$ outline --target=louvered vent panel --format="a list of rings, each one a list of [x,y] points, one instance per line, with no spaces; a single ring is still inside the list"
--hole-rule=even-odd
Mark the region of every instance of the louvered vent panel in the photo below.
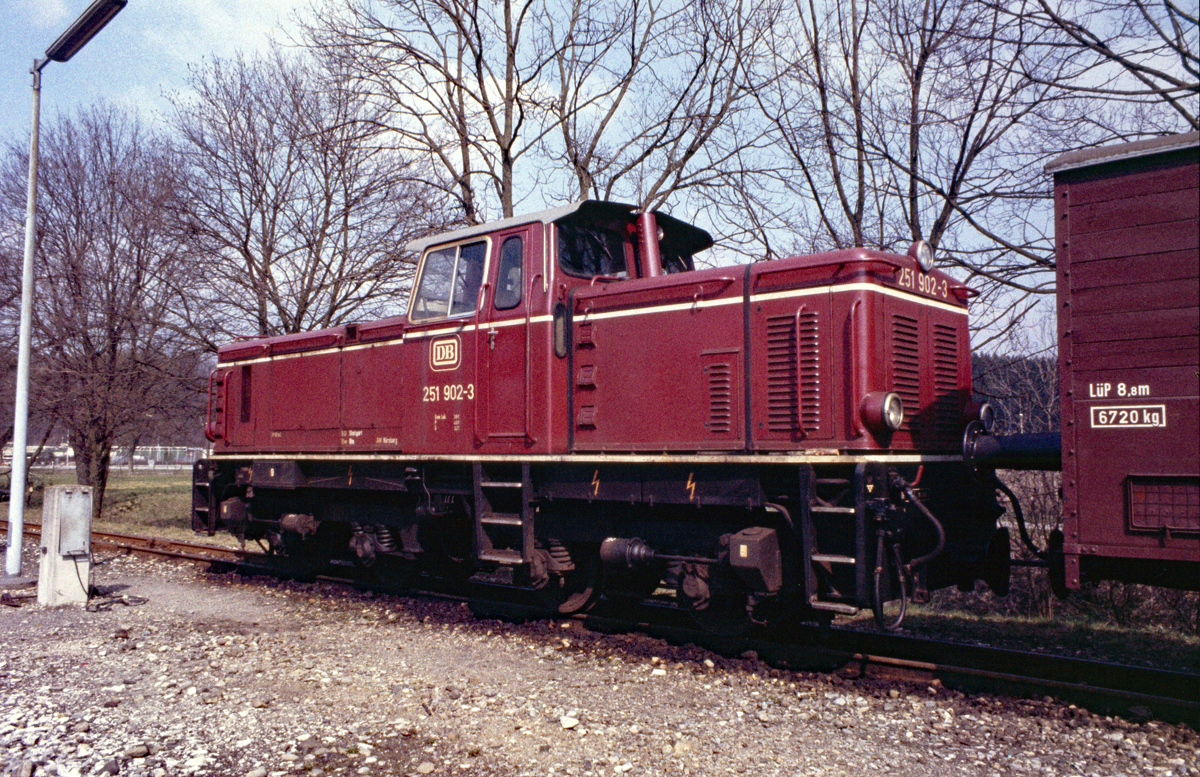
[[[958,336],[956,327],[944,324],[935,324],[933,328],[934,348],[935,411],[934,432],[939,435],[956,435],[960,423],[958,408]]]
[[[814,311],[802,310],[799,316],[799,334],[800,420],[802,428],[810,433],[820,427],[820,384],[819,335],[818,316]]]
[[[905,411],[905,420],[900,429],[915,431],[918,425],[916,421],[921,409],[920,396],[919,322],[916,318],[899,314],[892,314],[892,350],[894,390],[901,398]]]
[[[715,434],[727,434],[733,430],[733,392],[732,365],[727,362],[717,362],[707,365],[709,392],[709,419],[706,427],[709,432]]]
[[[797,349],[795,320],[792,315],[768,317],[766,330],[767,374],[766,386],[767,394],[767,431],[772,432],[796,432],[800,427],[797,385]]]

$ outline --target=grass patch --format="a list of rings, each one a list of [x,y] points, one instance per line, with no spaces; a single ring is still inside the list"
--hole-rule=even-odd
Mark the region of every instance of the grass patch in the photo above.
[[[198,535],[191,530],[192,469],[139,469],[132,472],[127,468],[114,468],[110,473],[101,516],[94,526],[97,531],[155,536],[169,539],[206,542],[235,548],[239,543],[227,533],[219,532],[214,536]],[[70,469],[34,470],[30,478],[46,485],[72,485],[76,483],[75,472]],[[32,520],[40,520],[42,497],[39,489],[32,500],[31,510],[37,517]]]
[[[1129,628],[1077,619],[1048,619],[958,611],[935,610],[923,605],[911,605],[901,632],[906,634],[964,644],[973,644],[1131,665],[1173,669],[1186,672],[1200,672],[1200,638],[1155,627]],[[864,615],[843,623],[851,628],[875,630],[874,618]]]

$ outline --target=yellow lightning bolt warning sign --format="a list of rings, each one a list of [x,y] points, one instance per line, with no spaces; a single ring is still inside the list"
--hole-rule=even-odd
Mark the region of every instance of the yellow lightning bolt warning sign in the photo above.
[[[594,473],[594,475],[591,483],[593,486],[593,496],[597,496],[600,483],[598,475],[598,468]]]
[[[694,491],[695,493],[696,484],[693,478],[694,473],[689,473],[688,479],[686,485],[686,487],[689,493],[689,501],[695,501]]]

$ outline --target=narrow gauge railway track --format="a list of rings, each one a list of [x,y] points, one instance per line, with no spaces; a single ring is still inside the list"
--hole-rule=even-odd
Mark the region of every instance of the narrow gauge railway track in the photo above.
[[[774,636],[718,636],[696,628],[679,608],[649,603],[623,607],[619,612],[603,602],[591,614],[572,616],[592,629],[607,633],[639,632],[677,644],[695,644],[725,656],[739,656],[751,651],[768,664],[794,670],[837,671],[844,676],[927,683],[937,679],[949,688],[1011,696],[1050,695],[1098,713],[1128,716],[1150,715],[1169,722],[1183,722],[1200,729],[1200,674],[914,637],[841,628],[823,629],[803,625]],[[127,534],[92,532],[95,546],[230,566],[252,574],[286,575],[288,571],[263,554],[206,544]],[[484,602],[472,601],[478,616],[520,620],[545,618],[545,611],[511,596],[512,590],[499,585],[485,587],[502,598]],[[462,591],[433,579],[419,591],[405,590],[401,593],[468,602]],[[396,589],[337,574],[317,575],[320,580],[399,593]],[[26,522],[26,532],[38,536],[41,524]]]

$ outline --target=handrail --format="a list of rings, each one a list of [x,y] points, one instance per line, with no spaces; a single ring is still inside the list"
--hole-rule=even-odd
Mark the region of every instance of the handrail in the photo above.
[[[700,290],[692,296],[695,302],[704,293],[704,285],[719,283],[723,285],[717,290],[717,294],[738,280],[726,275],[698,279],[691,277],[681,277],[687,274],[679,274],[679,279],[671,282],[633,288],[622,288],[607,293],[609,298],[619,295],[626,295],[638,293],[651,293],[691,286],[697,286]],[[577,297],[576,302],[583,301],[590,303],[597,298],[587,297],[581,299]],[[591,311],[590,306],[585,313]]]
[[[487,434],[480,436],[479,408],[481,395],[485,389],[485,385],[480,379],[481,372],[479,366],[480,341],[483,339],[479,324],[483,309],[483,305],[487,290],[490,285],[485,279],[481,284],[477,296],[475,314],[475,333],[473,351],[474,381],[479,390],[476,400],[472,403],[473,425],[473,435],[477,443],[482,444],[486,443]]]
[[[759,278],[769,275],[787,272],[815,269],[837,265],[842,266],[849,264],[882,264],[896,270],[902,269],[904,265],[892,260],[880,257],[867,257],[854,259],[831,259],[819,263],[800,266],[778,267],[765,268],[758,273]]]
[[[867,394],[866,377],[858,359],[861,354],[860,349],[867,338],[859,330],[859,317],[858,312],[862,304],[862,298],[853,301],[850,312],[850,327],[851,341],[850,345],[851,361],[852,388],[856,400],[860,401]],[[850,409],[853,421],[853,426],[857,436],[862,437],[865,432],[860,413],[856,405]]]
[[[803,377],[802,372],[803,368],[802,347],[802,322],[803,316],[807,309],[807,305],[801,305],[798,309],[794,321],[794,329],[796,340],[796,360],[795,369],[796,391],[796,425],[803,436],[808,437],[810,432],[804,427],[803,396]]]
[[[525,393],[524,412],[525,418],[524,429],[527,443],[532,444],[536,442],[536,438],[532,434],[531,424],[533,416],[533,411],[531,406],[532,394],[532,345],[531,322],[532,298],[537,281],[542,277],[542,273],[536,273],[531,280],[529,287],[529,294],[525,301],[525,337],[526,341],[525,356]]]
[[[229,374],[232,370],[225,367],[216,367],[210,372],[208,384],[205,434],[206,438],[213,442],[226,438],[228,410],[227,405],[227,396],[223,395],[220,402],[221,422],[221,427],[218,433],[213,421],[213,401],[214,397],[213,382],[218,373]],[[223,391],[226,384],[223,379],[220,383],[220,387]]]

